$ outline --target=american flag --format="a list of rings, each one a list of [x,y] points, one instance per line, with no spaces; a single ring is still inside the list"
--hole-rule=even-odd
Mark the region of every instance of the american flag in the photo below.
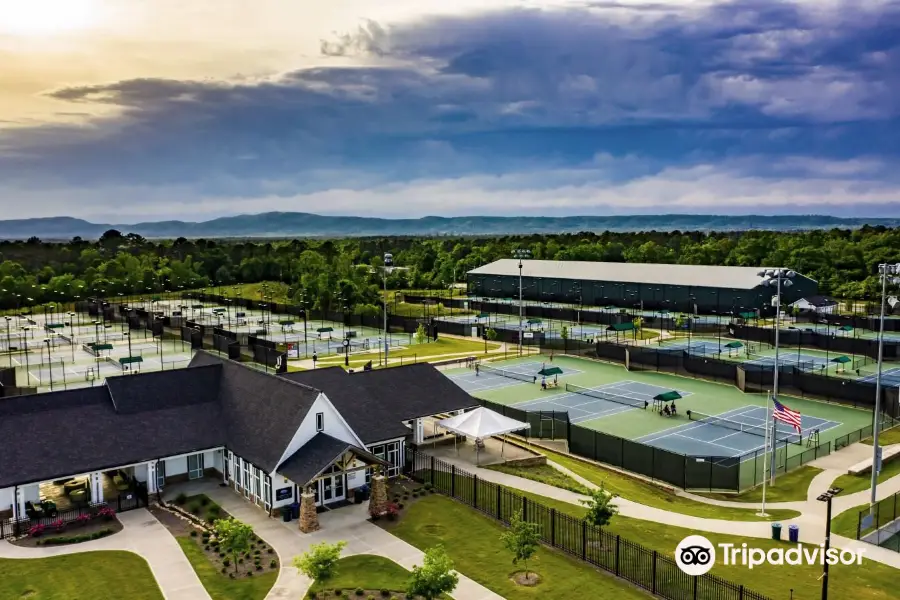
[[[801,413],[797,411],[788,408],[776,400],[773,400],[774,404],[774,419],[785,423],[794,427],[799,434],[801,431]]]

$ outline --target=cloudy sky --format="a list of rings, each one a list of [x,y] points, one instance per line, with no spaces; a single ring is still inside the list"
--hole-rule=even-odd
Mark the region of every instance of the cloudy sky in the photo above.
[[[68,215],[109,222],[205,218],[273,210],[384,216],[620,214],[679,212],[744,214],[803,213],[900,217],[900,0],[709,1],[703,0],[334,0],[0,0],[0,218]]]

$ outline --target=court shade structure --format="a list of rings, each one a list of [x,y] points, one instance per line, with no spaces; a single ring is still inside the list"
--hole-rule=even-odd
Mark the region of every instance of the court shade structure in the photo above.
[[[682,399],[682,395],[678,392],[674,390],[672,390],[656,395],[653,399],[658,402],[671,402],[677,400]]]
[[[724,345],[726,346],[723,346],[728,349],[739,349],[744,347],[743,343],[739,341],[734,341]]]
[[[562,375],[563,371],[560,367],[554,366],[552,367],[548,367],[541,369],[538,373],[539,375],[544,376]]]
[[[470,437],[477,440],[523,430],[530,429],[530,423],[515,420],[483,407],[468,412],[438,421],[437,425],[461,436]],[[480,455],[480,447],[476,443],[476,464]],[[501,447],[501,457],[505,446],[505,438]]]
[[[609,331],[621,332],[634,330],[635,326],[633,322],[625,322],[623,323],[618,323],[610,325],[606,329]]]

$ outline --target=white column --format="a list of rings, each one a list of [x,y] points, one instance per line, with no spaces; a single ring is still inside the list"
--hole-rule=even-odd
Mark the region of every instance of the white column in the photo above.
[[[91,503],[102,503],[104,500],[103,496],[102,473],[98,472],[93,472],[90,476],[92,484],[92,490]]]
[[[228,481],[229,473],[228,474],[229,465],[227,461],[226,450],[222,449],[221,451],[221,461],[222,471],[223,483],[227,485]]]
[[[147,482],[148,494],[157,493],[157,476],[156,461],[147,461]]]
[[[418,444],[422,444],[424,440],[424,428],[423,419],[417,417],[414,424],[414,443]]]
[[[14,516],[18,519],[22,519],[26,517],[25,508],[25,504],[24,491],[21,486],[16,488],[16,496],[14,500],[14,504],[16,508],[16,513]]]

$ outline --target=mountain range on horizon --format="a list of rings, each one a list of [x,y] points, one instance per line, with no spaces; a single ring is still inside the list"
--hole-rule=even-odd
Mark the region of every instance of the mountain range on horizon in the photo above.
[[[252,238],[489,235],[543,234],[614,231],[723,231],[774,230],[783,231],[840,228],[858,228],[866,225],[893,227],[900,226],[900,218],[847,218],[819,215],[795,216],[655,215],[538,217],[494,217],[488,216],[442,217],[432,216],[413,219],[397,219],[350,216],[332,216],[291,212],[269,212],[260,214],[231,216],[196,222],[174,220],[128,224],[100,223],[69,217],[38,218],[14,220],[0,220],[0,239],[21,240],[36,237],[45,241],[68,240],[76,236],[86,239],[98,239],[106,230],[115,229],[124,234],[133,233],[152,239],[175,238]]]

